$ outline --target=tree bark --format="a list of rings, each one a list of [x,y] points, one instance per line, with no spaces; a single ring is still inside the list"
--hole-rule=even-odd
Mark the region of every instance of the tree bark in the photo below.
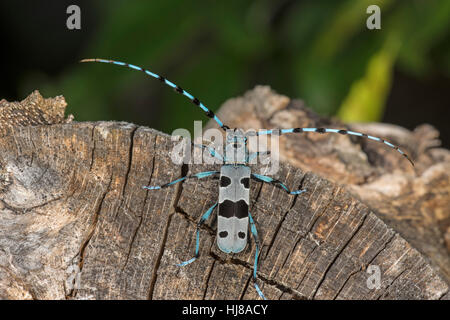
[[[0,195],[0,298],[7,299],[259,299],[251,280],[255,248],[253,241],[242,253],[231,255],[223,254],[215,245],[215,218],[207,222],[200,232],[200,259],[181,269],[174,264],[191,258],[194,250],[196,222],[205,211],[217,201],[218,180],[189,180],[166,189],[152,191],[144,190],[140,186],[163,184],[185,174],[220,168],[212,165],[176,165],[171,161],[170,152],[176,143],[167,135],[151,129],[121,122],[72,122],[62,116],[44,117],[48,110],[41,110],[40,105],[65,105],[59,98],[43,100],[37,92],[32,100],[41,113],[28,112],[29,122],[8,121],[15,114],[13,106],[22,110],[28,102],[12,104],[2,100],[0,104]],[[319,177],[323,172],[305,161],[310,168],[297,168],[290,164],[283,164],[275,177],[294,189],[307,188],[308,192],[293,197],[275,186],[252,182],[250,210],[256,222],[262,247],[257,281],[268,299],[449,299],[449,283],[443,270],[405,234],[401,223],[391,225],[384,212],[349,188],[352,177],[370,177],[389,167],[390,154],[384,153],[370,162],[366,159],[358,160],[362,167],[354,171],[350,165],[340,169],[341,184]],[[325,146],[306,140],[313,151],[303,150],[299,153],[317,152],[315,160],[328,158],[318,152]],[[380,270],[380,288],[374,288],[368,282],[374,267]],[[263,93],[253,92],[264,105],[270,105]],[[423,186],[436,194],[439,185]],[[347,141],[348,145],[361,146],[361,142]],[[448,193],[440,196],[448,202]],[[309,119],[316,117],[309,111]],[[286,149],[293,154],[296,149]],[[390,210],[387,204],[382,209]]]

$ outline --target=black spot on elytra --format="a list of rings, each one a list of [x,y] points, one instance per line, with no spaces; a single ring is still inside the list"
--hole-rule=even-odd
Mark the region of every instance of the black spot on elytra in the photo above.
[[[244,185],[244,188],[249,189],[249,178],[247,177],[243,178],[240,180],[240,183]]]
[[[225,176],[221,176],[220,179],[220,187],[226,187],[231,184],[231,179]]]
[[[221,203],[219,203],[219,216],[221,216],[227,218],[236,217],[240,219],[248,217],[248,205],[244,200],[240,200],[236,202],[229,200],[225,200]]]
[[[244,239],[246,235],[244,232],[239,232],[238,235],[239,238]]]
[[[222,231],[219,233],[219,237],[224,238],[228,236],[228,232],[226,231]]]

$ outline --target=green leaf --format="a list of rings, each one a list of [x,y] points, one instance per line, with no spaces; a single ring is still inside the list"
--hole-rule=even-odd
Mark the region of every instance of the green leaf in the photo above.
[[[391,87],[393,70],[394,65],[399,47],[399,41],[392,35],[386,42],[382,49],[374,55],[369,61],[365,75],[360,79],[354,82],[350,89],[349,93],[342,103],[340,108],[337,114],[340,119],[346,122],[368,122],[380,120],[383,114],[385,103]]]

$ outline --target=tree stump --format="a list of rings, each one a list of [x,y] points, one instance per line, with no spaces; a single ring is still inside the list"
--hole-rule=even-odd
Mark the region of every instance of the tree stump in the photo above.
[[[141,186],[161,184],[186,174],[218,168],[212,165],[174,165],[170,158],[170,152],[177,141],[158,131],[123,122],[73,122],[60,114],[65,105],[62,97],[44,99],[36,92],[20,103],[0,102],[0,298],[7,299],[259,299],[252,283],[252,270],[255,247],[252,241],[242,253],[230,255],[224,254],[215,246],[215,218],[205,224],[200,233],[200,259],[181,269],[175,264],[193,257],[196,221],[217,200],[218,180],[189,180],[173,187],[156,191],[143,190]],[[433,162],[422,161],[419,154],[413,154],[419,159],[417,169],[411,169],[387,152],[373,153],[374,146],[344,137],[325,138],[309,136],[285,139],[284,159],[292,163],[281,164],[277,177],[292,188],[307,188],[309,192],[292,197],[277,187],[251,182],[251,211],[256,222],[262,246],[258,276],[260,286],[268,299],[449,299],[448,271],[431,252],[444,252],[431,240],[421,245],[422,233],[412,240],[410,232],[417,224],[403,224],[395,218],[407,211],[397,209],[405,201],[412,201],[419,190],[423,199],[409,205],[408,214],[419,218],[423,208],[434,216],[449,215],[442,206],[448,199],[448,178],[437,179],[442,173]],[[270,125],[283,120],[282,111],[269,111],[280,106],[277,98],[288,102],[284,105],[301,113],[297,118],[288,117],[282,126],[289,127],[289,121],[326,121],[306,109],[293,107],[300,102],[281,97],[266,88],[258,88],[241,98],[229,101],[222,109],[222,114],[250,95],[262,106]],[[376,205],[364,196],[371,187],[378,196],[395,194],[395,201]],[[355,148],[367,156],[362,158],[344,152],[337,146],[341,139],[346,151]],[[435,220],[422,222],[424,235],[428,233]],[[441,166],[449,165],[444,149],[439,156],[443,159]],[[379,270],[379,286],[371,280]],[[254,112],[246,107],[239,112],[250,115]],[[394,187],[378,179],[395,182]],[[336,164],[329,157],[330,152],[337,159]],[[398,177],[407,176],[403,185]],[[262,114],[255,113],[255,120]],[[397,170],[402,165],[405,171]]]

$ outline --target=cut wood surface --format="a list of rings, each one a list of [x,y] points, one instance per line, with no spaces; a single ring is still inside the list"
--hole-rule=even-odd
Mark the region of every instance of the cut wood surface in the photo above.
[[[30,114],[34,121],[19,123],[7,119],[13,105],[2,100],[0,104],[0,234],[0,298],[7,299],[258,299],[251,277],[255,247],[253,241],[242,253],[231,255],[223,254],[215,245],[215,218],[211,219],[201,230],[200,259],[181,269],[174,265],[192,257],[195,244],[195,228],[198,218],[217,200],[218,180],[190,180],[166,189],[154,191],[143,190],[142,186],[166,183],[186,174],[218,168],[212,165],[175,165],[169,153],[178,141],[172,141],[170,136],[151,129],[121,122],[75,122],[59,117],[51,121]],[[434,257],[420,247],[421,239],[407,239],[409,227],[388,218],[390,207],[387,203],[379,209],[350,187],[370,183],[370,178],[383,176],[383,170],[397,172],[391,163],[397,161],[407,168],[402,158],[394,160],[387,152],[371,160],[363,157],[354,171],[351,166],[341,168],[338,181],[331,176],[325,179],[323,172],[306,160],[304,169],[283,163],[275,177],[293,188],[307,188],[307,193],[293,197],[275,186],[251,183],[251,209],[263,245],[257,280],[268,299],[449,299],[449,284],[445,268],[439,266]],[[315,154],[315,161],[326,167],[329,160],[326,155],[331,145],[319,141],[319,145],[308,139],[302,153]],[[380,269],[380,288],[368,285],[373,267]],[[436,196],[448,202],[448,180],[441,182],[444,191],[435,191]],[[259,89],[252,92],[264,106],[272,104]],[[422,171],[419,159],[417,169],[404,169],[413,179]],[[36,91],[34,101],[52,105],[52,99],[43,100]],[[362,142],[349,140],[347,145],[361,148]],[[429,173],[430,182],[422,188],[439,188],[431,184],[433,176]],[[440,207],[436,205],[427,211],[437,215]],[[316,116],[308,111],[305,115],[313,122]],[[345,174],[346,170],[353,173],[350,179]],[[415,207],[411,207],[410,215],[416,214]],[[356,180],[362,175],[367,180]]]

